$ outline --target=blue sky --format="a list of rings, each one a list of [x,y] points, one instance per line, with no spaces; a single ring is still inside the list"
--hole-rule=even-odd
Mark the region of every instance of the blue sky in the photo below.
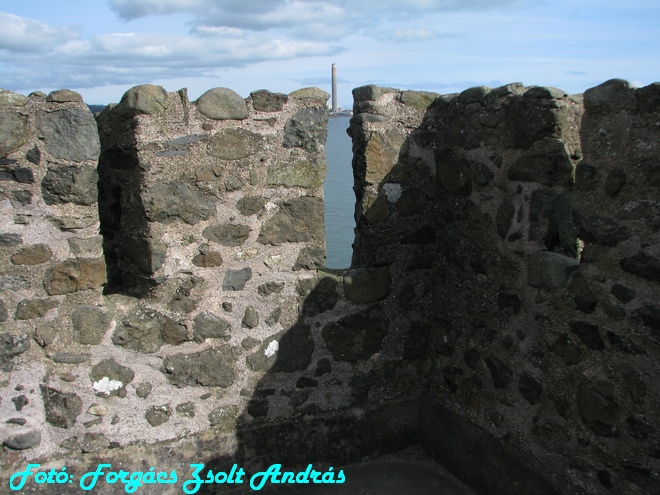
[[[305,86],[317,86],[330,92],[330,64],[337,63],[339,79],[339,105],[352,106],[351,89],[368,83],[451,94],[478,85],[494,87],[512,82],[557,87],[574,94],[618,76],[640,86],[660,80],[660,2],[656,0],[292,0],[0,0],[0,87],[23,93],[67,88],[80,92],[88,104],[117,102],[128,88],[142,83],[160,84],[171,92],[187,86],[191,100],[213,87],[229,87],[244,96],[259,88],[288,93]]]

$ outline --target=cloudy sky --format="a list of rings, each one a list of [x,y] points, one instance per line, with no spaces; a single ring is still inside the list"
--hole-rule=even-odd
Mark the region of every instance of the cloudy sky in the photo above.
[[[125,0],[0,0],[0,87],[23,93],[67,88],[80,92],[88,104],[117,102],[128,88],[143,83],[161,84],[170,92],[187,86],[191,100],[213,87],[229,87],[244,96],[259,88],[288,93],[301,87],[317,86],[330,92],[330,64],[337,63],[339,79],[339,105],[352,106],[351,89],[369,83],[450,94],[476,85],[497,86],[511,82],[558,87],[572,94],[618,76],[641,86],[660,80],[660,0]]]

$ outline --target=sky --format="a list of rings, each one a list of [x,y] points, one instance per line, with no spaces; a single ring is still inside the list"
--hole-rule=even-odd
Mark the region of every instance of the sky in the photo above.
[[[556,87],[575,94],[613,78],[623,78],[640,87],[660,80],[660,0],[135,0],[0,0],[0,87],[24,94],[65,88],[80,92],[87,104],[106,104],[119,101],[126,90],[138,84],[157,84],[172,92],[186,86],[191,101],[213,87],[228,87],[244,97],[259,89],[287,93],[312,85],[331,92],[331,63],[337,64],[339,107],[352,108],[351,89],[368,84],[437,92],[445,95],[476,86],[496,87],[513,82]]]

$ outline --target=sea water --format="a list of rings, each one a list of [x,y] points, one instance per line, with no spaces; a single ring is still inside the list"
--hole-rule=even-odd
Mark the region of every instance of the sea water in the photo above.
[[[327,257],[326,264],[327,268],[350,268],[355,224],[354,218],[355,198],[353,187],[352,160],[352,141],[345,131],[349,126],[349,118],[330,118],[328,124],[328,134],[326,146],[326,153],[328,168],[324,187],[325,205],[325,224]]]

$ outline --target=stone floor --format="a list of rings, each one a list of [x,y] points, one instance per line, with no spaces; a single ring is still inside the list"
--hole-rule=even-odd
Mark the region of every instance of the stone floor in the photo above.
[[[240,489],[221,492],[227,495],[255,494],[270,495],[477,495],[477,493],[457,479],[427,455],[420,446],[415,446],[379,459],[350,465],[343,467],[346,482],[342,484],[325,484],[275,485],[268,483],[259,491]],[[338,472],[340,467],[334,470]]]

